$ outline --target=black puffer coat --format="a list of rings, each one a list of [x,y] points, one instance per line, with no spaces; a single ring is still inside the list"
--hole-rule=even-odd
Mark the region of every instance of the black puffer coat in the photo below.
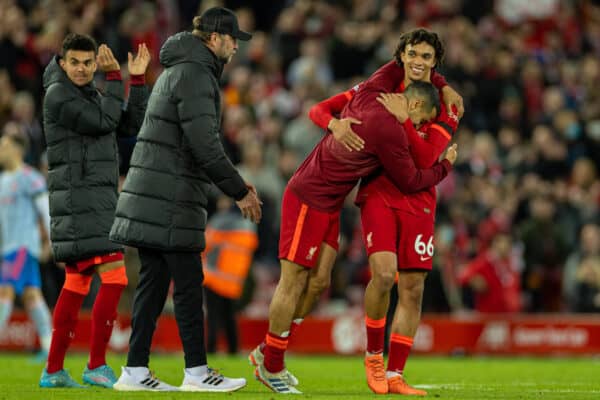
[[[123,86],[121,80],[107,81],[105,94],[100,94],[93,83],[80,88],[71,82],[55,57],[46,68],[43,79],[46,92],[43,105],[43,118],[49,168],[48,181],[51,221],[51,237],[54,256],[57,261],[75,261],[116,251],[122,247],[110,241],[108,237],[113,220],[118,196],[117,192],[119,176],[118,153],[116,134],[130,136],[136,134],[142,122],[149,91],[143,86],[132,86],[126,111],[123,111]]]
[[[206,223],[207,194],[212,181],[227,195],[239,201],[248,191],[244,182],[226,155],[220,140],[220,112],[221,102],[218,82],[224,65],[197,37],[185,31],[170,37],[161,49],[160,60],[165,67],[152,90],[145,119],[132,155],[129,171],[119,198],[115,219],[110,236],[111,240],[137,247],[153,248],[168,251],[202,251],[205,246],[204,231]]]

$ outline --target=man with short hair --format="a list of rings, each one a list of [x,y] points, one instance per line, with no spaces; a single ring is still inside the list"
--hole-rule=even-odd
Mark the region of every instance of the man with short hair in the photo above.
[[[40,233],[40,220],[45,231],[49,234],[50,222],[46,184],[44,177],[37,171],[23,162],[27,153],[28,139],[24,133],[6,132],[0,137],[0,177],[0,241],[1,245],[0,298],[0,330],[6,327],[11,315],[15,297],[21,296],[24,307],[35,325],[40,341],[41,349],[40,356],[46,357],[49,350],[52,330],[50,312],[42,294],[39,260],[44,252],[49,256],[49,251],[44,251]]]
[[[420,319],[422,298],[425,278],[431,268],[434,249],[433,237],[436,201],[436,194],[434,186],[412,194],[404,193],[392,183],[385,172],[362,181],[356,201],[361,208],[363,238],[369,259],[372,275],[365,292],[365,302],[367,341],[367,354],[365,361],[368,385],[376,393],[396,393],[414,395],[425,395],[425,391],[413,388],[406,383],[402,375]],[[458,115],[462,115],[462,100],[446,83],[445,79],[433,69],[443,61],[444,47],[436,33],[420,28],[401,35],[394,59],[379,71],[390,78],[404,70],[400,81],[388,79],[396,87],[387,87],[401,93],[413,82],[430,81],[440,90],[440,96],[450,109],[443,109],[433,122],[414,126],[409,118],[406,101],[395,94],[382,94],[378,100],[402,123],[409,138],[411,153],[418,167],[425,168],[434,164],[449,143],[458,126]],[[329,127],[334,134],[340,135],[347,134],[350,126],[348,120],[334,118],[357,92],[353,89],[316,104],[311,111],[311,117],[321,128]],[[388,366],[386,372],[383,359],[384,334],[390,293],[397,270],[399,300],[392,324]],[[301,318],[310,310],[315,299],[322,293],[318,290],[311,290],[314,284],[309,286],[307,301],[297,317]]]
[[[144,75],[150,61],[150,55],[145,45],[140,45],[136,56],[128,54],[128,71],[131,78],[131,86],[127,106],[124,102],[124,88],[121,80],[120,65],[106,45],[97,46],[95,40],[87,35],[69,34],[64,38],[61,56],[55,56],[45,70],[43,79],[46,92],[43,107],[43,119],[47,145],[49,200],[51,220],[51,240],[55,260],[66,264],[65,282],[54,310],[53,319],[54,328],[46,367],[38,384],[43,388],[80,387],[63,368],[64,359],[77,325],[79,309],[90,288],[94,272],[98,274],[101,283],[92,312],[92,327],[89,360],[83,374],[83,382],[93,385],[110,388],[117,379],[105,359],[108,342],[111,335],[121,293],[127,284],[122,247],[110,241],[108,237],[116,206],[119,175],[117,136],[135,136],[143,119],[148,94],[144,82]],[[97,68],[104,72],[106,80],[104,93],[98,92],[93,81]]]
[[[255,376],[270,389],[279,393],[300,393],[294,386],[297,381],[286,369],[283,361],[292,322],[313,271],[330,271],[337,253],[339,229],[339,213],[346,196],[361,178],[367,177],[381,167],[388,173],[394,183],[408,193],[424,189],[436,184],[446,176],[456,157],[455,147],[450,148],[445,160],[429,169],[417,169],[411,157],[406,134],[401,124],[375,100],[388,84],[384,81],[390,77],[376,73],[365,82],[343,111],[343,117],[350,117],[362,120],[362,125],[355,126],[356,131],[365,144],[365,148],[358,152],[348,150],[345,145],[337,142],[332,135],[325,136],[296,172],[289,182],[283,197],[279,255],[282,267],[280,279],[270,306],[269,330],[265,338],[264,360],[256,360],[257,348],[250,357],[251,362],[256,365]],[[434,118],[440,108],[437,91],[430,83],[414,82],[405,93],[408,100],[411,120],[420,123]]]
[[[203,289],[203,275],[201,253],[205,247],[205,238],[207,195],[213,183],[229,197],[235,199],[244,216],[257,224],[261,217],[261,203],[253,186],[246,184],[226,155],[220,139],[221,101],[218,81],[225,65],[237,51],[237,40],[249,40],[251,35],[239,29],[237,18],[230,9],[214,7],[194,19],[194,31],[177,33],[167,40],[160,51],[160,62],[165,68],[157,80],[150,97],[147,113],[132,155],[131,165],[120,196],[110,236],[113,241],[138,248],[141,263],[140,276],[133,306],[132,326],[127,363],[114,389],[128,391],[139,390],[227,392],[245,387],[245,379],[228,378],[208,367],[204,340]],[[155,378],[148,369],[151,344],[156,324],[165,303],[171,279],[174,283],[175,314],[183,347],[185,361],[184,380],[178,389]]]

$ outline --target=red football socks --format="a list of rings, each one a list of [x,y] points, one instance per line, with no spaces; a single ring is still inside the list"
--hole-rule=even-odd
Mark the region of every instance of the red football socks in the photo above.
[[[293,319],[290,329],[290,332],[288,336],[287,335],[288,342],[292,337],[299,327],[303,321],[303,318]],[[263,354],[266,344],[266,339],[264,339],[259,345],[259,349]]]
[[[365,320],[367,336],[367,347],[366,351],[371,354],[377,354],[382,353],[384,348],[385,330],[386,318],[375,320],[370,318],[366,315]]]
[[[288,338],[279,336],[270,332],[266,336],[265,340],[266,344],[263,351],[264,355],[264,367],[268,372],[275,373],[282,371],[284,368],[284,357],[288,342]]]
[[[92,314],[91,345],[90,350],[90,359],[88,365],[88,369],[94,369],[106,364],[105,356],[108,344],[117,314],[117,307],[121,294],[126,286],[120,285],[103,283],[100,287],[94,303]]]
[[[74,335],[75,328],[78,321],[78,313],[85,296],[67,289],[63,288],[54,309],[53,318],[53,331],[46,369],[48,373],[54,373],[63,369],[66,352]]]
[[[413,338],[408,337],[393,333],[390,337],[389,357],[387,371],[394,372],[402,374],[413,343]]]

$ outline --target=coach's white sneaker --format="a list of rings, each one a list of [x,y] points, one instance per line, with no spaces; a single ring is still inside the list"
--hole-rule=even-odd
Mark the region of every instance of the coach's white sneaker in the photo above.
[[[119,391],[178,391],[177,387],[165,383],[156,378],[153,372],[152,372],[147,368],[136,367],[132,368],[128,367],[122,367],[122,371],[121,375],[117,381],[113,386],[113,389]]]
[[[260,349],[260,344],[249,354],[248,359],[250,364],[256,367],[263,364],[264,360],[264,355]],[[289,370],[285,369],[285,375],[284,379],[288,385],[293,386],[299,386],[299,381]]]
[[[208,368],[206,373],[201,375],[193,375],[184,369],[184,377],[183,382],[179,389],[181,391],[212,392],[232,392],[243,388],[246,384],[246,380],[243,378],[226,378],[215,370]]]

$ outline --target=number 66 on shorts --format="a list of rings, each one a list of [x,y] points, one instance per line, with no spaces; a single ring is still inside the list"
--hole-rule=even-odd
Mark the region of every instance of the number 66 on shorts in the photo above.
[[[414,269],[431,270],[434,251],[434,242],[433,238],[434,228],[434,218],[429,215],[423,216],[391,208],[377,198],[372,198],[361,206],[361,217],[363,232],[363,240],[368,255],[383,251],[396,253],[398,260],[398,269]]]

